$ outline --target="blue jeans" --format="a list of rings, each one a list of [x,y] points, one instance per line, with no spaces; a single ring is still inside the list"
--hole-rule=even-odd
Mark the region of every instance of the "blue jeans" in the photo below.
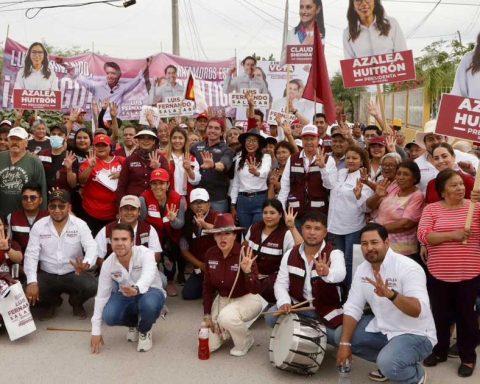
[[[229,210],[229,205],[228,200],[221,200],[217,201],[211,201],[211,208],[218,212],[219,213],[227,213],[231,210]]]
[[[358,324],[352,339],[352,353],[366,360],[376,363],[381,372],[393,382],[408,384],[418,383],[424,374],[424,370],[420,362],[432,353],[433,347],[429,339],[425,336],[406,334],[400,335],[388,340],[387,336],[379,332],[375,333],[365,331],[366,327],[374,317],[373,315],[362,316]],[[340,337],[341,332],[336,332],[336,337]],[[338,343],[340,339],[335,340]]]
[[[113,292],[104,309],[103,314],[103,318],[106,324],[110,326],[121,325],[119,326],[138,327],[139,333],[146,333],[151,330],[153,325],[159,317],[162,308],[165,302],[165,297],[162,291],[156,288],[149,288],[148,292],[132,297],[125,297],[118,289]]]
[[[353,254],[353,244],[360,244],[360,231],[355,232],[345,235],[340,235],[334,234],[334,241],[335,247],[343,252],[344,254],[346,270],[346,277],[344,282],[348,289],[350,289],[352,278]]]
[[[262,220],[262,206],[267,198],[267,192],[264,192],[251,197],[249,196],[238,195],[236,205],[237,215],[240,227],[247,229],[253,224],[257,222]]]

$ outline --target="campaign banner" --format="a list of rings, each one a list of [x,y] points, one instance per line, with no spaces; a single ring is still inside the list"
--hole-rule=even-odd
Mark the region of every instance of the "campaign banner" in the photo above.
[[[158,115],[161,118],[175,117],[186,116],[192,116],[195,112],[195,103],[190,100],[175,100],[175,98],[167,98],[169,99],[173,99],[176,101],[160,103],[157,103]]]
[[[62,106],[61,104],[62,100],[62,96],[60,91],[44,90],[18,89],[14,89],[13,94],[13,106],[15,109],[32,110],[61,110]]]
[[[313,45],[287,45],[286,49],[287,55],[287,64],[311,64],[313,52]]]
[[[474,99],[448,94],[443,94],[441,100],[435,133],[473,141],[480,141],[480,99]]]
[[[61,91],[61,108],[63,112],[81,108],[87,111],[87,119],[91,117],[92,101],[109,101],[119,104],[119,118],[126,120],[138,120],[143,106],[149,104],[149,93],[156,84],[166,82],[165,69],[169,64],[177,67],[177,82],[184,85],[188,78],[190,71],[194,74],[209,106],[228,107],[228,95],[224,94],[222,87],[226,72],[235,62],[234,58],[215,61],[197,61],[163,53],[159,53],[143,59],[124,59],[90,53],[69,57],[62,57],[49,54],[42,43],[34,43],[27,47],[9,38],[5,41],[2,86],[0,101],[2,109],[14,109],[14,89],[43,90]]]
[[[352,88],[361,87],[379,84],[383,84],[401,82],[412,80],[416,78],[413,54],[411,50],[396,52],[385,54],[355,58],[340,61],[344,86],[346,88]]]
[[[277,118],[281,118],[281,121],[287,121],[290,125],[295,119],[296,121],[296,116],[293,114],[288,114],[285,112],[270,110],[269,111],[267,118],[267,124],[277,125]]]
[[[248,102],[246,98],[244,93],[238,93],[234,92],[229,94],[229,105],[233,107],[248,107]],[[269,94],[260,94],[256,93],[253,94],[254,106],[258,108],[269,108],[270,98]]]

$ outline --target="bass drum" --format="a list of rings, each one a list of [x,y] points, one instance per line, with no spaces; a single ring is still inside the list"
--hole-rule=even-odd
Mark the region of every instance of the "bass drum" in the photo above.
[[[279,369],[293,372],[299,374],[310,375],[315,373],[319,368],[324,358],[327,342],[326,330],[325,326],[315,319],[297,314],[290,314],[279,318],[274,327],[270,339],[269,355],[272,365]]]

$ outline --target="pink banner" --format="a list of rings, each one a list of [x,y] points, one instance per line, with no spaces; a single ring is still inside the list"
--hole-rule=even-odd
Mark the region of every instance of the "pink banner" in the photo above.
[[[154,84],[156,78],[164,77],[164,71],[167,65],[177,66],[177,81],[182,84],[186,83],[190,69],[199,81],[208,105],[218,107],[228,106],[228,95],[223,94],[222,87],[225,74],[228,68],[236,62],[234,58],[218,61],[197,61],[162,53],[153,55],[148,59],[123,59],[89,53],[72,57],[62,57],[46,54],[42,44],[33,44],[29,47],[24,46],[8,38],[5,44],[2,89],[0,100],[3,109],[13,109],[13,89],[22,89],[45,91],[60,91],[62,110],[66,112],[73,108],[83,108],[90,114],[92,100],[107,100],[118,103],[120,107],[120,119],[138,120],[142,105],[148,103],[148,91]]]

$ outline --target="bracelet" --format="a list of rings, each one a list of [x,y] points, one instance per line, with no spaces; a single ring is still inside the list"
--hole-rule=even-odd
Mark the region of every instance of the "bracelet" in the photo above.
[[[398,296],[398,292],[396,290],[392,289],[393,294],[394,295],[389,298],[388,298],[391,302],[395,302],[394,301],[397,297]]]
[[[339,345],[342,346],[347,346],[351,347],[352,344],[348,342],[339,342]]]

